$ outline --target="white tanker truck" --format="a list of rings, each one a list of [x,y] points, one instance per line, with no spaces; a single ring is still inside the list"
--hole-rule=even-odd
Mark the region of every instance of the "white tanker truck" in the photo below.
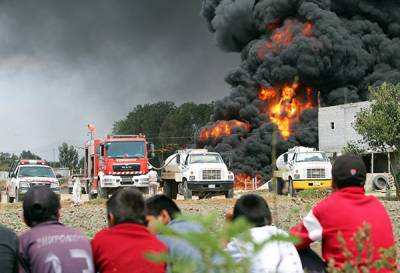
[[[233,198],[234,175],[227,167],[219,153],[210,152],[206,149],[186,149],[184,150],[179,150],[174,154],[167,158],[161,172],[161,182],[164,193],[172,199],[176,199],[178,193],[184,196],[184,199],[191,199],[194,194],[200,198],[204,198],[219,195],[225,195],[226,198]]]
[[[331,171],[332,165],[329,159],[323,151],[317,151],[316,149],[298,146],[290,149],[285,153],[279,156],[276,161],[276,166],[278,170],[274,172],[274,177],[277,181],[277,193],[282,194],[283,189],[287,189],[291,196],[295,196],[297,191],[307,189],[318,189],[331,188],[332,182]]]

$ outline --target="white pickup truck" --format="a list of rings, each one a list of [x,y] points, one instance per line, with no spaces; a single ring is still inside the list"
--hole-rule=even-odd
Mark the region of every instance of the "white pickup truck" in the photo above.
[[[10,169],[6,186],[7,201],[11,204],[14,200],[17,202],[22,201],[25,194],[29,189],[29,188],[34,186],[41,185],[51,188],[56,194],[60,194],[60,186],[59,182],[54,173],[53,169],[49,166],[48,166],[44,160],[20,160],[15,162]]]
[[[176,199],[178,193],[184,196],[184,199],[190,199],[195,195],[201,199],[217,195],[225,195],[226,198],[233,198],[234,175],[227,167],[219,153],[210,152],[206,149],[186,149],[184,150],[179,150],[174,154],[167,158],[165,162],[166,166],[162,169],[161,176],[161,182],[165,194],[171,198]]]
[[[297,191],[307,189],[319,189],[324,188],[326,189],[331,188],[332,182],[331,171],[332,165],[329,159],[323,151],[318,151],[314,148],[302,147],[298,146],[290,149],[285,153],[281,155],[277,158],[276,165],[278,170],[274,172],[274,177],[277,178],[277,189],[278,193],[281,193],[283,188],[287,188],[290,195],[295,196]]]

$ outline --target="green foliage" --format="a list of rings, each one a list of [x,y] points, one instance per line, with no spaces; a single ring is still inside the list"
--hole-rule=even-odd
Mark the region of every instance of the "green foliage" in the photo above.
[[[329,261],[328,273],[364,273],[375,272],[374,268],[378,273],[382,269],[388,270],[391,272],[396,272],[396,265],[397,261],[396,256],[396,251],[395,247],[388,249],[380,249],[380,258],[378,261],[374,261],[374,250],[371,239],[370,232],[370,226],[366,223],[363,227],[359,228],[353,238],[354,243],[355,241],[355,248],[356,252],[355,254],[348,248],[348,244],[344,239],[343,235],[340,231],[338,235],[338,240],[345,258],[343,266],[339,269],[334,267],[334,260]]]
[[[230,254],[225,251],[224,245],[234,238],[239,239],[247,249],[253,249],[253,254],[257,253],[262,249],[264,245],[274,241],[297,242],[293,237],[281,236],[274,236],[262,243],[256,243],[250,234],[251,225],[242,218],[234,222],[228,222],[223,225],[222,229],[216,230],[215,226],[216,220],[216,215],[206,215],[204,216],[180,217],[181,220],[194,222],[202,226],[201,232],[194,232],[180,233],[161,223],[155,226],[159,234],[182,240],[187,242],[199,250],[202,260],[202,264],[197,264],[193,261],[183,260],[178,257],[170,256],[166,254],[162,255],[149,254],[147,255],[152,261],[165,262],[171,266],[171,272],[176,273],[187,273],[198,272],[209,273],[213,272],[226,273],[246,273],[250,271],[252,254],[237,263]]]
[[[0,171],[8,171],[12,163],[13,162],[18,159],[18,156],[17,156],[13,154],[0,152]]]
[[[361,143],[349,142],[348,142],[344,148],[343,146],[342,153],[344,154],[348,154],[361,155],[365,153],[365,150],[361,147]]]
[[[396,84],[385,83],[378,87],[370,88],[370,100],[371,104],[369,108],[364,109],[357,114],[354,126],[355,130],[363,137],[363,140],[373,148],[380,149],[384,149],[388,147],[395,147],[397,151],[400,151],[400,83]],[[396,191],[397,197],[400,201],[400,187],[399,183],[396,183]]]
[[[163,122],[169,113],[170,113],[177,108],[173,102],[158,102],[158,103],[138,105],[130,112],[128,114],[125,119],[115,122],[113,129],[113,133],[118,134],[136,134],[143,133],[147,138],[152,140],[157,138],[159,134],[161,126]]]
[[[396,85],[385,83],[378,87],[370,88],[370,100],[371,104],[369,108],[364,109],[357,114],[354,126],[356,130],[371,147],[378,148],[384,148],[388,146],[393,146],[400,149],[400,83]]]
[[[39,160],[42,158],[40,157],[29,150],[25,151],[26,150],[23,150],[20,155],[20,158],[23,159]]]
[[[59,160],[60,164],[62,167],[66,167],[72,170],[76,168],[78,164],[79,156],[77,151],[72,145],[68,146],[68,144],[64,142],[58,147],[59,153]]]

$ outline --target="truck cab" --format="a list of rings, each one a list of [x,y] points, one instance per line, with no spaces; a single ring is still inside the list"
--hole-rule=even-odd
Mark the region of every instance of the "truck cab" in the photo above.
[[[274,174],[275,177],[280,178],[280,181],[287,185],[288,187],[289,194],[294,196],[298,190],[312,189],[331,189],[332,181],[331,173],[332,165],[325,152],[315,150],[314,148],[300,147],[295,147],[278,157],[276,164],[278,169]]]
[[[232,198],[233,194],[234,174],[229,171],[219,153],[209,152],[205,149],[187,149],[185,150],[180,150],[166,160],[166,165],[161,174],[162,183],[164,188],[164,193],[172,198],[176,199],[178,193],[182,194],[185,199],[191,199],[194,194],[202,198],[210,197],[216,195],[224,195],[228,198]]]
[[[148,158],[153,152],[153,148],[149,145],[143,135],[128,135],[124,136],[120,135],[110,135],[105,139],[97,139],[89,141],[85,147],[85,174],[88,178],[89,185],[88,187],[90,196],[96,196],[106,198],[114,191],[121,187],[134,187],[147,194],[149,185],[148,170]]]
[[[11,204],[14,200],[17,202],[22,201],[24,196],[29,189],[34,186],[41,185],[51,188],[56,194],[60,194],[60,187],[59,182],[52,168],[46,164],[45,160],[19,160],[13,164],[9,172],[6,188],[7,201]]]

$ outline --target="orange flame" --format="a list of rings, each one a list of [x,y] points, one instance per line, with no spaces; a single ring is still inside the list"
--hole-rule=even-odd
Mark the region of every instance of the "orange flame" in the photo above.
[[[235,181],[234,188],[237,190],[254,190],[258,188],[262,183],[262,179],[260,175],[255,175],[257,176],[253,177],[244,172],[240,172],[236,174],[235,175]]]
[[[280,92],[280,96],[279,100],[276,99],[279,93],[279,90],[272,88],[267,88],[269,89],[262,88],[259,93],[259,99],[268,102],[266,112],[272,122],[276,124],[283,138],[286,139],[292,134],[291,126],[294,120],[295,121],[299,119],[301,113],[306,109],[309,109],[313,107],[312,94],[312,88],[305,88],[306,94],[306,99],[305,101],[300,98],[296,97],[298,91],[301,91],[300,86],[297,82],[292,84],[284,84],[281,89]]]
[[[234,188],[237,190],[241,190],[252,189],[253,185],[253,177],[243,172],[236,174],[235,175],[235,181]]]
[[[199,139],[202,143],[210,139],[214,139],[218,138],[222,136],[227,136],[232,134],[234,128],[235,129],[240,128],[249,131],[251,128],[250,124],[236,120],[231,120],[227,121],[223,120],[219,120],[221,121],[218,121],[211,127],[202,128],[199,134]]]
[[[269,52],[275,54],[279,53],[282,47],[288,47],[293,41],[295,34],[298,30],[304,37],[310,37],[314,35],[314,31],[312,23],[308,22],[303,25],[300,29],[295,27],[299,25],[299,21],[295,19],[287,19],[283,25],[279,27],[279,26],[276,22],[267,26],[267,30],[272,31],[272,33],[269,40],[263,43],[263,45],[258,49],[257,54],[258,58],[262,58]]]

